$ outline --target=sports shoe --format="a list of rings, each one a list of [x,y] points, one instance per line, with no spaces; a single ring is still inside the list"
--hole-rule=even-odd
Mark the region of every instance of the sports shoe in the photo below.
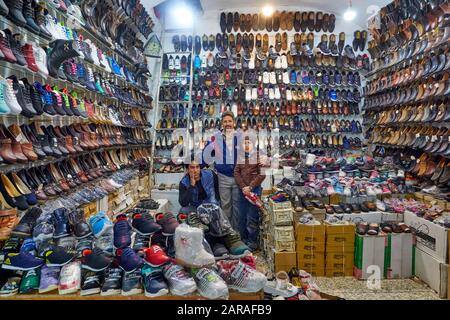
[[[138,251],[142,250],[149,247],[149,244],[150,240],[149,236],[145,236],[135,232],[132,236],[132,246],[133,250]]]
[[[151,266],[154,267],[158,267],[170,262],[171,259],[169,258],[161,247],[157,245],[152,245],[151,247],[144,250],[145,256],[145,262]]]
[[[93,239],[92,235],[91,237],[87,237],[82,239],[79,239],[77,242],[76,249],[78,253],[78,256],[82,256],[82,252],[87,249],[90,250],[92,250],[93,246]]]
[[[46,242],[44,241],[50,240],[53,238],[54,232],[54,227],[52,224],[45,222],[41,222],[33,228],[33,240],[37,243]]]
[[[1,287],[0,292],[0,296],[10,296],[14,295],[18,293],[20,284],[22,277],[22,272],[20,271],[16,271],[12,274],[14,275],[9,276],[5,284]]]
[[[103,296],[118,295],[121,293],[122,274],[122,270],[119,268],[108,268],[107,270],[106,268],[104,280],[101,290],[101,295]]]
[[[110,256],[114,256],[113,236],[113,230],[111,227],[107,232],[103,233],[94,243],[95,247],[100,249],[106,254]]]
[[[91,217],[89,219],[89,224],[93,233],[96,238],[98,238],[104,233],[110,229],[112,229],[113,225],[112,223],[106,215],[105,212],[102,211]]]
[[[82,296],[97,294],[99,294],[101,290],[101,287],[100,278],[99,274],[93,271],[88,270],[84,270],[83,272],[82,270],[82,282],[80,294]]]
[[[149,265],[145,265],[142,269],[142,273],[145,291],[145,297],[156,297],[166,295],[169,293],[168,287],[164,279],[163,274],[161,268],[156,268]]]
[[[217,263],[219,270],[219,274],[225,281],[228,284],[229,288],[234,289],[240,292],[257,292],[264,288],[267,280],[265,275],[253,269],[246,264],[239,260],[228,260],[226,261],[222,260]]]
[[[161,225],[155,222],[153,218],[148,212],[143,212],[145,213],[134,213],[132,217],[133,221],[132,222],[132,226],[136,232],[142,235],[148,236],[160,231],[162,229]]]
[[[19,293],[24,294],[30,293],[34,291],[39,289],[40,268],[39,270],[39,268],[31,270],[25,272],[22,279],[20,283],[19,292]]]
[[[45,264],[50,267],[60,267],[65,265],[72,261],[76,256],[76,250],[67,250],[63,247],[51,244],[49,245],[43,244],[39,251],[42,252],[42,256],[45,260]]]
[[[170,236],[174,234],[176,229],[179,225],[178,221],[172,213],[168,212],[169,213],[159,213],[155,216],[157,223],[161,225],[162,229],[162,234],[166,236]]]
[[[225,245],[229,251],[230,253],[230,257],[233,258],[238,258],[243,257],[250,254],[250,250],[247,245],[244,244],[241,240],[240,236],[236,232],[232,232],[230,233],[224,237],[224,241]]]
[[[41,268],[40,276],[39,291],[39,293],[44,293],[52,291],[58,289],[58,288],[60,269],[59,267],[49,267],[45,265]]]
[[[70,235],[70,228],[68,219],[67,215],[68,213],[67,209],[63,208],[59,208],[54,211],[53,214],[54,228],[55,226],[54,238],[61,238]]]
[[[175,295],[182,296],[190,294],[196,291],[197,286],[193,278],[186,272],[182,266],[172,263],[163,266],[163,274],[168,283],[169,287],[171,293]]]
[[[123,296],[127,296],[140,294],[143,292],[142,283],[142,278],[141,269],[139,268],[129,273],[125,273],[122,280],[122,288],[121,293]]]
[[[263,292],[279,296],[286,298],[294,296],[298,293],[298,288],[294,286],[289,282],[289,276],[285,271],[281,271],[276,274],[276,279],[272,281],[267,281]]]
[[[136,252],[129,247],[125,247],[127,248],[121,248],[116,250],[116,256],[119,262],[119,267],[125,271],[127,273],[134,271],[138,268],[143,264],[143,262],[142,258],[137,255]]]
[[[112,260],[113,259],[106,257],[102,250],[98,248],[94,248],[93,250],[88,249],[82,250],[82,254],[81,263],[82,261],[81,268],[96,272],[102,271],[106,269],[111,264]]]
[[[35,207],[28,210],[23,216],[20,220],[19,224],[13,229],[12,234],[13,235],[20,237],[27,237],[31,236],[33,229],[36,224],[36,221],[41,214],[42,212],[43,211],[39,208]]]
[[[69,221],[72,227],[73,232],[77,239],[81,239],[87,237],[92,234],[92,232],[89,226],[86,222],[84,216],[84,211],[82,210],[74,210],[68,214]]]
[[[192,268],[191,271],[197,284],[198,290],[201,296],[205,297],[209,299],[228,298],[228,287],[224,280],[212,269],[204,268],[196,269],[198,268]]]
[[[59,295],[76,293],[80,289],[81,283],[81,270],[79,261],[75,261],[70,263],[63,266],[61,270],[59,284],[58,291]]]
[[[114,225],[114,247],[117,248],[125,248],[130,246],[131,244],[131,227],[128,222],[126,215],[122,214],[118,216]]]
[[[198,213],[194,212],[188,214],[187,224],[193,227],[199,228],[202,229],[206,234],[209,230],[209,226],[202,221],[199,216]]]
[[[176,229],[174,238],[175,252],[176,258],[182,261],[187,265],[197,267],[201,267],[214,264],[215,260],[214,256],[210,253],[206,251],[203,245],[204,240],[203,231],[198,228],[193,228],[186,224],[182,224]]]
[[[28,270],[32,270],[38,268],[44,264],[44,260],[37,258],[31,254],[25,251],[17,253],[13,253],[11,252],[7,254],[3,262],[2,267],[3,269],[12,270],[21,270],[25,271]]]

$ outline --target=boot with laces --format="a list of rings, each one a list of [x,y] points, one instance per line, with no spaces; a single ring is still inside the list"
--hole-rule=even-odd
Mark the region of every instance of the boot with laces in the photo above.
[[[75,41],[57,40],[49,44],[52,49],[48,57],[48,66],[49,74],[55,78],[58,74],[58,70],[64,61],[69,60],[67,59],[74,58],[80,56],[79,49]]]

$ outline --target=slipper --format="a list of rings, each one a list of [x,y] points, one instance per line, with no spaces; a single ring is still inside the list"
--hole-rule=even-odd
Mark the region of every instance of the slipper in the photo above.
[[[259,18],[258,14],[254,14],[252,18],[252,28],[254,32],[255,30],[255,32],[259,30]]]
[[[301,30],[301,26],[303,22],[302,21],[302,16],[300,12],[296,12],[294,18],[294,29],[297,33],[298,32]]]
[[[274,32],[278,32],[280,27],[280,13],[277,11],[276,11],[273,16],[273,30]]]
[[[242,32],[246,31],[245,30],[246,16],[245,14],[240,14],[239,17],[239,22],[238,29],[234,31],[236,32],[240,30]]]
[[[246,16],[246,20],[245,27],[246,25],[245,31],[247,32],[251,32],[252,30],[252,16],[251,14],[247,14]]]
[[[226,22],[226,30],[229,34],[232,30],[233,26],[233,13],[229,12],[227,15]]]
[[[331,14],[329,19],[330,21],[328,28],[328,32],[333,33],[335,29],[336,18],[334,14]]]
[[[240,17],[238,12],[235,12],[233,16],[233,28],[234,32],[237,32],[239,28]]]
[[[329,26],[330,20],[330,15],[326,13],[323,16],[322,26],[322,30],[325,32],[327,32]]]
[[[366,235],[368,230],[368,224],[365,222],[363,222],[358,224],[356,230],[357,234],[362,235]]]
[[[286,51],[287,50],[288,42],[288,36],[286,32],[285,31],[282,35],[282,50]]]
[[[306,12],[302,12],[300,22],[300,29],[302,32],[306,32],[308,25],[308,13]],[[295,29],[295,24],[294,27]],[[298,32],[297,29],[296,31]]]
[[[367,234],[370,235],[374,235],[374,236],[379,234],[380,230],[379,225],[376,223],[370,223],[368,229]]]
[[[273,16],[269,16],[271,17],[266,17],[266,26],[265,26],[267,31],[270,32],[273,30]]]
[[[287,22],[286,27],[287,31],[292,31],[292,30],[294,27],[294,18],[295,16],[293,12],[288,12],[287,17],[286,15]]]
[[[323,13],[321,12],[317,12],[316,17],[315,26],[315,30],[316,32],[320,32],[323,26]]]
[[[282,11],[280,17],[280,26],[281,30],[285,31],[287,28],[287,15],[286,11]]]
[[[259,15],[258,25],[258,29],[260,30],[264,30],[265,28],[266,23],[265,21],[265,17],[261,12]]]
[[[398,224],[405,234],[406,233],[411,233],[411,230],[409,226],[408,226],[404,223],[400,223]]]
[[[315,23],[315,16],[314,12],[309,12],[308,15],[308,24],[307,26],[309,31],[312,32],[314,31]]]
[[[392,233],[393,231],[393,226],[389,223],[382,223],[381,226],[383,232],[386,233]]]

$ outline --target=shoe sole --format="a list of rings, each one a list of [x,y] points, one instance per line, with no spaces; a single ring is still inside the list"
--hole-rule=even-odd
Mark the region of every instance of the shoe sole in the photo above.
[[[38,266],[29,268],[17,267],[15,266],[2,264],[1,268],[3,269],[10,270],[20,270],[27,271],[36,269],[42,266]]]
[[[7,297],[12,296],[18,294],[19,289],[18,291],[18,289],[11,292],[5,293],[0,293],[0,296],[3,297]]]
[[[76,237],[77,241],[78,240],[84,239],[92,235],[93,234],[91,231],[90,233],[85,235],[81,237]]]
[[[155,268],[161,267],[162,266],[166,264],[167,263],[164,263],[160,265],[156,265],[152,264],[145,260],[144,259],[145,264],[147,264]]]
[[[102,271],[108,268],[108,266],[104,267],[106,268],[96,269],[92,268],[86,265],[81,265],[82,270],[83,269],[86,269],[91,271],[98,272]]]
[[[215,259],[216,261],[221,260],[226,260],[230,258],[230,255],[228,254],[224,254],[224,255],[217,257],[215,257]]]
[[[168,289],[161,289],[161,290],[154,294],[150,293],[146,291],[145,292],[145,296],[148,297],[156,297],[168,295],[169,291]]]
[[[15,232],[14,230],[11,234],[12,236],[23,237],[31,237],[31,233]]]
[[[48,287],[44,289],[39,289],[38,292],[39,294],[46,293],[53,291],[58,289],[58,285],[55,285]]]
[[[80,291],[80,295],[83,296],[98,294],[102,291],[101,290],[100,288],[92,288],[94,289],[82,290]]]
[[[103,291],[102,290],[100,294],[101,296],[105,296],[120,295],[121,294],[121,290],[119,289],[115,289],[113,290],[109,290],[105,292]]]
[[[139,288],[139,289],[136,288],[126,292],[122,290],[121,293],[122,296],[128,296],[142,294],[143,291],[144,290]]]
[[[71,288],[69,289],[59,290],[58,293],[60,295],[73,294],[78,292],[78,288]]]
[[[234,255],[230,254],[229,257],[232,259],[238,259],[246,256],[251,255],[251,251],[249,250],[245,250],[244,253],[243,253],[239,255]]]
[[[151,233],[147,234],[141,232],[133,227],[132,226],[132,230],[139,234],[139,235],[144,236],[151,236],[155,234],[156,232]]]

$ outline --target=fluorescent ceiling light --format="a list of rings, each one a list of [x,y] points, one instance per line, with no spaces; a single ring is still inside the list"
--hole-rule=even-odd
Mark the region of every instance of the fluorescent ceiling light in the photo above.
[[[193,13],[191,7],[187,6],[185,2],[180,2],[182,3],[175,4],[172,10],[170,10],[173,21],[175,21],[177,26],[182,27],[191,27],[193,23]]]
[[[355,10],[352,7],[352,1],[349,1],[349,5],[347,9],[344,14],[344,19],[347,21],[352,21],[356,18],[357,14]]]
[[[273,14],[274,10],[272,6],[268,5],[267,5],[263,7],[262,11],[265,16],[271,16]]]

